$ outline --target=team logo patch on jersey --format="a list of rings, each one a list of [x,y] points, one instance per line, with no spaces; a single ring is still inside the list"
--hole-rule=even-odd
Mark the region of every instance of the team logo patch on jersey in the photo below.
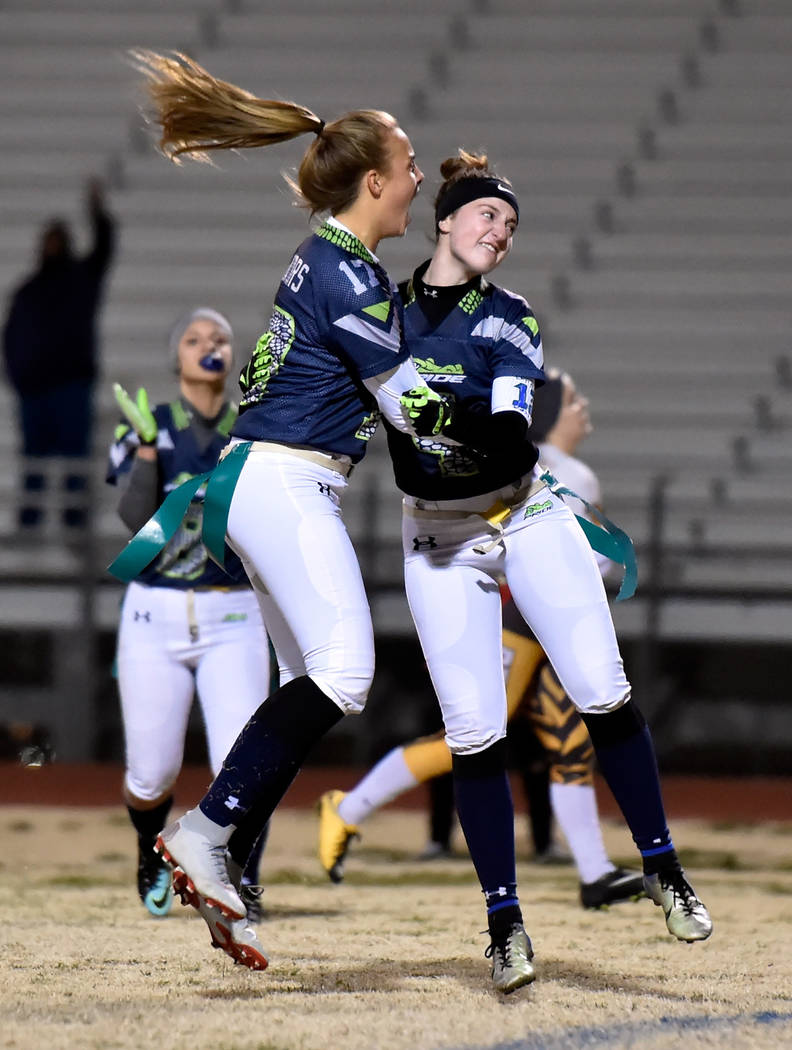
[[[430,438],[414,437],[412,442],[421,452],[435,456],[440,469],[441,475],[457,477],[474,475],[480,472],[479,466],[469,454],[464,446],[451,446],[445,443]]]
[[[373,436],[376,430],[381,417],[380,412],[376,410],[364,418],[355,434],[356,438],[363,441],[369,441]]]
[[[433,358],[422,359],[415,357],[414,361],[419,374],[429,382],[452,384],[464,383],[465,377],[463,366],[459,364],[438,365]]]
[[[239,622],[246,621],[248,617],[246,613],[227,613],[223,618],[221,622],[225,623],[230,622]]]
[[[240,386],[243,392],[241,405],[245,407],[256,403],[262,399],[268,382],[279,370],[294,341],[295,333],[295,324],[294,317],[286,311],[275,305],[268,330],[260,337],[250,360],[240,374]]]
[[[528,504],[525,509],[524,518],[532,517],[552,508],[553,504],[551,500],[543,501],[545,502]]]

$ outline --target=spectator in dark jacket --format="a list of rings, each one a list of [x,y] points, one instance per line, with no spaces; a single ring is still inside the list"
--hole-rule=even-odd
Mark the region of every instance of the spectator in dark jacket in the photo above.
[[[23,456],[27,457],[22,485],[28,495],[19,509],[19,523],[22,528],[42,524],[43,512],[32,496],[36,491],[40,497],[47,484],[47,457],[85,458],[90,455],[93,425],[93,391],[97,370],[98,345],[96,323],[104,282],[114,251],[115,225],[105,206],[103,188],[97,179],[88,184],[87,202],[93,231],[92,248],[81,258],[73,253],[69,226],[59,218],[48,223],[42,231],[38,267],[13,294],[3,331],[3,350],[8,378],[19,397]],[[64,473],[63,484],[67,493],[74,493],[77,505],[87,485],[86,467],[76,465]],[[63,509],[63,524],[77,527],[85,523],[85,511],[80,505],[68,506],[68,498]]]

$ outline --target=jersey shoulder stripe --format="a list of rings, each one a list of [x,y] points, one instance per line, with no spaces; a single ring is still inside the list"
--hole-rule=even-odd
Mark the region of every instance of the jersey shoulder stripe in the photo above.
[[[391,351],[397,353],[402,349],[401,332],[397,312],[393,309],[390,327],[386,329],[364,319],[355,314],[348,314],[334,321],[334,325],[344,330]]]
[[[474,326],[470,335],[483,338],[506,340],[517,348],[525,355],[533,357],[537,349],[538,325],[535,336],[528,325],[522,326],[513,324],[507,321],[505,317],[491,316],[483,319]]]

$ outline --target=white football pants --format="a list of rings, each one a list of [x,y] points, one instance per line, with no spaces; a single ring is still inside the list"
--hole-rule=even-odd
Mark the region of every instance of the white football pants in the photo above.
[[[139,800],[155,800],[169,790],[181,769],[188,718],[196,690],[204,720],[211,768],[215,776],[241,729],[269,693],[270,660],[268,644],[257,599],[251,588],[188,590],[144,585],[132,582],[125,593],[119,629],[117,663],[126,752],[126,788]]]
[[[363,709],[374,673],[374,646],[370,611],[356,555],[341,516],[341,498],[348,484],[344,474],[291,453],[259,449],[253,446],[241,471],[231,503],[227,531],[229,545],[239,554],[259,599],[265,624],[278,658],[281,684],[306,674],[344,713],[359,713]]]
[[[517,607],[543,648],[575,706],[582,712],[605,713],[625,703],[631,696],[595,556],[571,511],[545,487],[522,501],[505,520],[501,539],[476,511],[488,508],[499,498],[509,502],[514,486],[471,500],[433,502],[404,498],[403,536],[407,598],[443,714],[448,745],[453,753],[477,753],[505,736],[507,718],[502,659],[502,621],[498,579],[505,576]],[[474,547],[491,548],[482,554]]]

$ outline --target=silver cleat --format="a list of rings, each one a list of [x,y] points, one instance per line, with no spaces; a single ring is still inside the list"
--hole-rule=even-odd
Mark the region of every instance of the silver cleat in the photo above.
[[[713,924],[705,905],[698,899],[683,870],[675,869],[644,877],[644,886],[648,897],[657,905],[662,906],[668,931],[680,940],[690,943],[708,938],[712,932]]]
[[[536,974],[532,961],[533,953],[531,942],[522,924],[516,923],[511,928],[505,939],[491,942],[484,955],[492,961],[492,979],[496,989],[506,994],[534,981]]]

